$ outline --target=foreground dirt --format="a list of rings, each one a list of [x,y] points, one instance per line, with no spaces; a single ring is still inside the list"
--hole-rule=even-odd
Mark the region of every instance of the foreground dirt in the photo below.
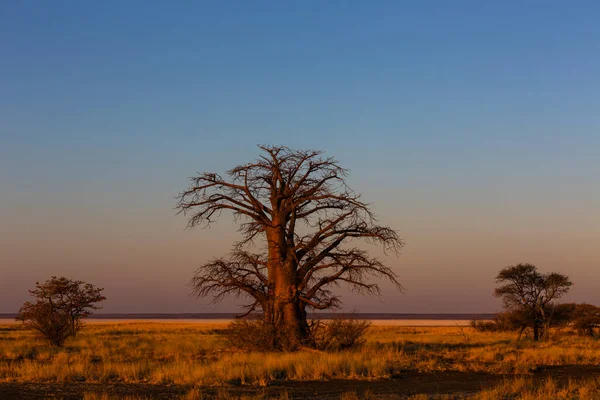
[[[454,371],[439,373],[423,373],[409,372],[393,379],[376,381],[344,380],[294,382],[286,381],[276,382],[267,387],[234,386],[223,388],[201,388],[202,398],[210,399],[224,392],[233,397],[261,395],[265,398],[276,398],[286,392],[291,399],[339,399],[343,393],[355,392],[359,397],[367,391],[372,396],[384,399],[402,399],[415,394],[466,394],[473,393],[515,376],[497,375]],[[83,383],[55,384],[34,384],[0,383],[0,399],[62,399],[67,400],[82,399],[85,393],[107,394],[120,397],[129,396],[136,396],[159,399],[176,399],[188,392],[193,387],[172,385],[130,384],[117,383],[109,384]],[[539,368],[528,377],[536,381],[541,381],[550,377],[557,381],[566,381],[570,379],[580,379],[600,376],[600,366],[594,365],[585,366],[573,365],[571,366],[552,366]]]

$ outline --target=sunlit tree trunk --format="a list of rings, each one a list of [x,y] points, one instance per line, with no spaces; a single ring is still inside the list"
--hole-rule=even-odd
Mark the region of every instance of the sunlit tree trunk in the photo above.
[[[273,311],[272,320],[288,347],[295,348],[301,345],[306,339],[308,335],[308,326],[304,306],[301,302],[296,278],[297,264],[288,250],[285,241],[285,233],[278,220],[274,220],[274,229],[267,230],[268,250],[268,266],[270,279],[273,287]]]

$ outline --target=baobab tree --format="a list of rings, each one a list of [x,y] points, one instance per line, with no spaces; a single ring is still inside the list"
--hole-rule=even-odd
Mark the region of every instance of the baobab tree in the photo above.
[[[380,295],[380,287],[375,279],[388,279],[401,291],[401,286],[394,271],[354,243],[360,239],[369,243],[382,245],[386,252],[398,253],[403,244],[395,230],[378,224],[368,204],[346,185],[347,172],[334,158],[325,158],[320,150],[299,151],[280,146],[259,146],[263,153],[253,162],[238,166],[227,172],[227,179],[215,173],[203,173],[191,179],[191,186],[178,195],[177,211],[189,216],[188,224],[190,228],[209,225],[224,211],[232,212],[239,224],[240,240],[236,243],[230,256],[212,260],[199,268],[190,283],[196,296],[212,296],[215,303],[230,295],[249,298],[246,314],[260,312],[264,320],[276,327],[294,347],[305,342],[309,334],[307,310],[322,310],[340,307],[340,298],[331,289],[342,284],[357,292],[370,295]]]

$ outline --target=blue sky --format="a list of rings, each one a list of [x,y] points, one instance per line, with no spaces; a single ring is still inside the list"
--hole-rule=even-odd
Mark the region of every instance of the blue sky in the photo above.
[[[404,237],[408,245],[400,258],[391,260],[408,291],[403,296],[387,292],[383,306],[375,300],[347,297],[349,306],[364,311],[432,312],[493,311],[500,306],[491,296],[494,274],[507,263],[533,262],[542,270],[559,270],[573,275],[573,300],[600,303],[593,281],[600,278],[597,239],[600,234],[600,112],[600,4],[591,1],[336,2],[65,2],[20,2],[0,3],[0,220],[0,274],[0,313],[17,309],[33,282],[57,273],[94,281],[108,288],[106,311],[231,311],[235,301],[216,307],[190,298],[184,285],[200,262],[227,252],[236,228],[227,220],[210,231],[184,231],[185,221],[173,215],[174,195],[186,186],[186,178],[198,171],[222,171],[256,157],[259,143],[323,149],[351,170],[351,185],[373,203],[375,211]]]

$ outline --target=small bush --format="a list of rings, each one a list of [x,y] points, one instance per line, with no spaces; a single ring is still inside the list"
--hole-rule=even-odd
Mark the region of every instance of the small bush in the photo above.
[[[577,304],[573,314],[573,328],[579,333],[583,335],[594,336],[596,331],[600,329],[600,307],[585,303],[583,304]]]
[[[279,351],[290,347],[286,339],[286,335],[282,331],[277,329],[274,325],[267,323],[261,319],[253,320],[239,319],[231,322],[226,331],[226,335],[231,345],[242,349],[258,351]]]
[[[54,346],[61,347],[68,338],[73,335],[71,327],[71,322],[69,316],[58,310],[48,303],[41,302],[33,303],[28,302],[23,305],[20,311],[19,315],[17,319],[23,322],[27,327],[36,331],[39,333]]]
[[[255,351],[281,351],[298,350],[295,346],[289,342],[287,333],[260,319],[254,320],[240,319],[230,323],[226,332],[228,340],[232,346],[243,349]],[[349,349],[363,344],[365,340],[364,336],[370,325],[370,321],[360,321],[352,319],[344,319],[338,318],[327,322],[317,321],[312,321],[306,342],[306,346],[325,351],[337,351]]]
[[[506,332],[513,331],[517,330],[520,326],[519,319],[517,315],[513,312],[504,312],[496,315],[493,320],[488,321],[480,320],[474,320],[470,321],[470,326],[479,332]]]
[[[470,322],[470,326],[474,329],[479,332],[497,332],[497,326],[495,322],[496,321],[472,320]]]
[[[313,329],[311,329],[311,339],[315,348],[327,351],[339,351],[361,346],[365,341],[365,335],[371,323],[365,320],[345,319],[337,318],[325,323],[318,322],[313,324]]]

